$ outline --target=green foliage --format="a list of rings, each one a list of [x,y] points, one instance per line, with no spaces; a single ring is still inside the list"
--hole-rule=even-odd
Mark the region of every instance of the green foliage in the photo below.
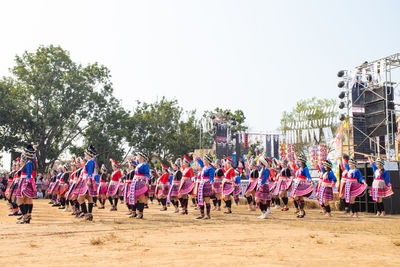
[[[257,150],[257,154],[263,153],[264,152],[264,148],[260,141],[256,141],[258,142],[249,145],[249,152],[250,154],[254,154],[255,156],[256,152],[256,148]]]
[[[90,144],[94,145],[98,152],[97,162],[99,166],[104,163],[108,166],[110,157],[120,162],[131,152],[143,151],[150,155],[156,155],[162,160],[173,160],[198,148],[201,134],[202,147],[211,147],[213,142],[213,130],[201,132],[200,121],[196,119],[196,111],[184,112],[176,100],[168,100],[164,97],[155,103],[138,103],[131,114],[122,108],[119,100],[114,99],[110,73],[107,68],[96,63],[83,66],[72,61],[68,52],[57,46],[40,46],[35,52],[25,52],[15,58],[15,66],[11,68],[11,76],[0,78],[0,150],[17,150],[29,143],[38,146],[37,154],[39,165],[39,172],[43,172],[67,151],[76,155],[82,155],[85,148]],[[237,122],[232,128],[232,132],[246,130],[244,113],[240,110],[231,111],[217,108],[213,111],[205,112],[204,116],[223,114],[230,120]]]
[[[229,109],[222,109],[217,107],[212,111],[205,111],[203,115],[204,118],[210,118],[214,117],[220,119],[224,119],[230,121],[235,121],[237,125],[233,125],[231,126],[231,130],[232,132],[241,131],[245,131],[249,128],[248,127],[244,125],[246,117],[245,116],[243,111],[241,109],[233,111]]]
[[[167,100],[164,96],[161,100],[150,104],[138,102],[133,114],[130,129],[131,134],[130,139],[130,145],[137,151],[143,151],[149,155],[158,156],[161,160],[170,159],[174,159],[192,151],[198,146],[199,134],[199,130],[196,126],[195,111],[188,112],[188,119],[184,121],[183,116],[184,114],[182,108],[178,106],[177,100]]]
[[[120,102],[111,96],[107,101],[99,101],[97,104],[102,107],[96,115],[96,117],[94,121],[90,123],[88,127],[83,134],[84,141],[84,145],[80,147],[74,146],[70,147],[70,152],[75,155],[83,155],[84,149],[90,145],[93,145],[96,149],[98,153],[96,160],[99,167],[104,163],[108,169],[111,169],[110,158],[114,159],[118,162],[123,162],[125,152],[124,148],[126,138],[129,134],[129,127],[131,120],[130,114],[123,109],[120,105]]]
[[[68,52],[59,47],[51,45],[47,47],[41,46],[33,53],[25,52],[20,56],[16,56],[15,65],[11,70],[12,77],[3,77],[0,84],[0,149],[10,150],[18,148],[28,143],[38,144],[37,156],[39,161],[39,171],[43,171],[45,167],[52,164],[91,124],[102,110],[104,106],[112,96],[112,85],[110,81],[110,74],[107,68],[96,63],[83,66],[72,61]]]
[[[334,116],[338,115],[334,112],[329,113],[323,112],[324,108],[334,106],[337,100],[333,99],[317,99],[316,97],[310,98],[312,99],[301,100],[296,103],[296,107],[290,112],[283,112],[281,120],[281,125],[280,129],[284,133],[289,130],[294,130],[293,124],[300,121],[306,121],[313,122],[317,120],[328,118]],[[319,140],[315,139],[307,143],[303,141],[296,143],[296,153],[306,153],[306,149],[312,144],[320,144],[323,140]],[[316,109],[315,113],[304,115],[305,111],[313,110]],[[308,128],[320,128],[318,124],[314,124]],[[336,132],[336,127],[332,127],[332,132]],[[319,129],[321,134],[322,129]]]

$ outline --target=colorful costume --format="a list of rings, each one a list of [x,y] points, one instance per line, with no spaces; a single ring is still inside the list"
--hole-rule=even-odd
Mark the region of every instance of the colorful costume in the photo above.
[[[380,198],[385,198],[390,196],[394,194],[391,185],[389,177],[389,174],[387,170],[383,169],[380,171],[375,164],[376,163],[371,162],[371,165],[373,169],[374,173],[374,178],[371,189],[370,194],[375,202]]]
[[[308,167],[303,167],[305,168],[299,168],[296,172],[296,178],[294,179],[293,188],[291,195],[292,198],[299,197],[299,196],[308,197],[312,194],[313,190],[312,178],[309,172]]]

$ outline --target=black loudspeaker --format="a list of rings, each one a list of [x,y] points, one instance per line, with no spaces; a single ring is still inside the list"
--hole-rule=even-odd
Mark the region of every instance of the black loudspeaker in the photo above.
[[[395,194],[388,198],[384,198],[383,200],[385,211],[388,214],[400,214],[400,188],[398,187],[392,187],[394,193]]]
[[[359,114],[353,113],[353,138],[355,146],[354,147],[354,151],[357,152],[367,154],[371,154],[370,144],[368,138],[366,141],[366,123],[365,118],[363,114]],[[355,154],[354,156],[356,160],[363,159],[364,159],[364,156],[359,154]]]
[[[385,92],[384,88],[388,89],[387,90],[387,98],[389,101],[393,101],[393,87],[382,87],[384,86],[373,89],[372,91],[365,91],[365,95],[364,99],[365,103],[370,103],[385,99]]]
[[[376,114],[385,113],[386,107],[385,108],[385,103],[384,99],[379,101],[369,103],[365,103],[365,112],[366,116],[372,116]],[[388,105],[389,109],[394,109],[394,104],[393,102],[389,102]]]
[[[223,157],[223,155],[227,155],[228,153],[227,134],[227,123],[225,122],[217,122],[216,125],[216,134],[215,138],[216,144],[216,155],[218,159],[222,159]]]
[[[352,95],[351,99],[352,99],[353,110],[352,114],[353,118],[353,131],[354,151],[357,152],[367,154],[371,154],[371,150],[369,141],[365,140],[366,136],[366,122],[365,115],[362,109],[364,105],[365,98],[363,89],[364,85],[361,83],[356,83],[352,89]],[[355,154],[354,156],[356,160],[365,159],[363,155]]]
[[[386,116],[386,112],[384,111],[382,112],[376,113],[372,115],[366,115],[367,134],[372,137],[380,136],[384,136],[387,135],[387,125],[385,120]],[[388,115],[389,121],[389,132],[396,132],[397,130],[396,124],[395,121],[395,116],[391,111]]]
[[[278,158],[279,154],[279,135],[274,135],[273,138],[273,151],[272,155],[274,158]]]
[[[271,157],[272,155],[272,150],[273,136],[271,135],[266,135],[266,137],[264,138],[266,138],[265,142],[266,146],[265,145],[266,151],[265,149],[265,154],[267,157]]]
[[[366,125],[366,133],[371,137],[387,135],[387,129],[386,118],[388,118],[389,132],[396,132],[397,128],[395,123],[396,119],[394,113],[394,107],[393,98],[394,92],[393,87],[379,87],[372,90],[364,90],[364,102]],[[386,102],[388,106],[388,117],[386,117]]]

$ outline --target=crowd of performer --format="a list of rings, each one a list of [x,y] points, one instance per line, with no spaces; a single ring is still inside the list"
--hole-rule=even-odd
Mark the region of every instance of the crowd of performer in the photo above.
[[[46,192],[50,198],[49,204],[75,216],[89,221],[93,221],[93,208],[104,209],[108,201],[111,211],[118,211],[118,203],[126,205],[129,218],[143,219],[145,209],[156,200],[161,207],[160,211],[165,212],[170,207],[174,213],[188,214],[188,207],[190,200],[194,208],[200,211],[196,219],[211,219],[211,203],[214,211],[221,211],[221,205],[223,200],[226,215],[233,213],[232,203],[238,204],[242,192],[241,181],[242,175],[239,170],[234,168],[234,161],[228,157],[222,160],[216,159],[210,154],[206,154],[203,158],[197,157],[193,159],[186,155],[169,164],[162,163],[159,170],[151,169],[148,164],[149,157],[141,151],[121,164],[110,158],[112,170],[108,170],[105,165],[98,166],[96,161],[97,151],[90,145],[82,156],[73,158],[72,164],[64,164],[53,170],[50,184]],[[307,158],[303,155],[295,156],[294,160],[270,158],[263,155],[248,160],[249,169],[247,186],[243,193],[251,212],[260,209],[261,215],[257,218],[266,219],[271,212],[271,206],[284,212],[289,210],[289,199],[294,202],[296,218],[306,217],[305,200],[314,194],[325,216],[332,216],[330,204],[333,200],[333,190],[338,180],[332,169],[332,163],[328,160],[321,162],[317,167],[321,177],[315,187],[307,163]],[[29,224],[32,218],[33,200],[37,195],[35,180],[37,173],[37,165],[34,146],[30,145],[25,148],[20,159],[13,161],[12,170],[8,175],[7,187],[4,193],[10,208],[10,216],[19,216],[16,223]],[[359,169],[356,161],[344,155],[339,166],[342,172],[338,188],[338,196],[345,205],[345,212],[354,217],[359,216],[355,198],[364,195],[368,186]],[[370,192],[371,197],[377,204],[377,216],[385,216],[385,211],[382,199],[393,194],[388,173],[384,168],[384,161],[379,158],[370,162],[374,171],[374,178]]]

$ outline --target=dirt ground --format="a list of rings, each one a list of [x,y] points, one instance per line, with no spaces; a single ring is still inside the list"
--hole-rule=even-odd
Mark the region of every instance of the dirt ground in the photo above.
[[[212,212],[212,219],[207,221],[193,219],[199,213],[191,208],[188,215],[172,214],[171,209],[162,213],[156,203],[145,210],[145,220],[128,219],[126,214],[127,210],[124,205],[119,205],[119,212],[94,209],[94,222],[85,222],[55,208],[48,207],[47,200],[35,200],[33,219],[29,225],[16,225],[16,217],[9,217],[5,200],[0,202],[0,266],[164,266],[313,266],[400,266],[400,216],[389,215],[383,218],[361,213],[359,218],[349,218],[340,212],[335,212],[332,218],[323,217],[318,210],[308,210],[305,219],[296,219],[292,209],[286,212],[274,210],[267,220],[257,219],[258,212],[247,211],[247,207],[242,205],[233,209],[234,214],[226,215],[221,212]]]

